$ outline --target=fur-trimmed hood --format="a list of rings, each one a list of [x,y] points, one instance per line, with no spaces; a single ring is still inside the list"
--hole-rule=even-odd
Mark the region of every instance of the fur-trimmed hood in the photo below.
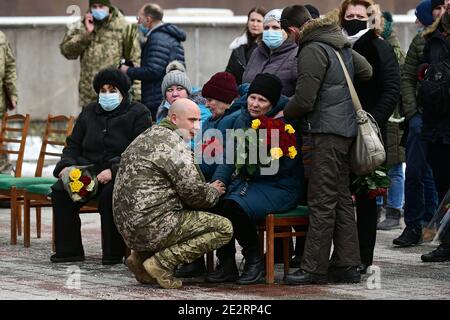
[[[248,44],[248,38],[246,33],[244,33],[244,34],[238,37],[233,40],[229,47],[230,50],[234,50],[240,47],[240,46]]]
[[[441,22],[442,17],[440,17],[434,21],[433,24],[432,24],[425,29],[422,33],[422,37],[426,39],[432,35],[438,28]]]
[[[350,43],[343,35],[341,29],[338,25],[339,19],[339,10],[335,10],[328,13],[322,18],[310,20],[303,28],[300,32],[300,45],[301,47],[305,45],[310,42],[316,41],[321,42],[328,44],[337,49],[340,49],[346,47],[351,47]]]

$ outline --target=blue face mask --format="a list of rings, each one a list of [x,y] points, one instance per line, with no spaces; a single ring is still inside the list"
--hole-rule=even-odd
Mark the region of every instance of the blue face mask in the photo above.
[[[100,93],[99,96],[99,103],[104,110],[107,111],[111,111],[115,109],[121,104],[122,100],[122,99],[119,93],[115,93]]]
[[[104,20],[109,14],[109,10],[95,9],[91,9],[91,12],[95,20],[100,21]]]
[[[139,28],[141,32],[145,35],[147,35],[147,34],[150,30],[150,29],[146,27],[142,24],[139,24]]]
[[[263,31],[263,42],[271,49],[276,49],[281,46],[284,40],[283,39],[283,33],[280,31],[267,30]]]

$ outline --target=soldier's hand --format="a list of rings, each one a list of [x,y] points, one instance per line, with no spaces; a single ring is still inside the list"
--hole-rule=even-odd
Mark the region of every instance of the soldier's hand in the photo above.
[[[210,186],[214,188],[218,191],[220,196],[221,196],[226,193],[226,188],[222,181],[217,180],[210,184]]]
[[[91,13],[86,13],[85,16],[85,24],[86,30],[90,33],[92,33],[94,30],[94,21],[93,17]]]
[[[16,101],[13,99],[11,99],[11,106],[7,109],[12,110],[14,110],[17,106],[17,101]]]
[[[125,65],[121,65],[120,70],[125,74],[127,74],[127,69],[128,71],[129,67]]]

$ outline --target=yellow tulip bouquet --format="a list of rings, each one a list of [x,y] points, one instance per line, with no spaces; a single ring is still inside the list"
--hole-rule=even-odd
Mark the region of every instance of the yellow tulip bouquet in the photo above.
[[[65,190],[67,191],[71,198],[75,202],[87,202],[94,197],[98,189],[98,183],[97,179],[95,175],[91,174],[90,170],[93,166],[71,166],[66,170],[61,178],[63,182]]]

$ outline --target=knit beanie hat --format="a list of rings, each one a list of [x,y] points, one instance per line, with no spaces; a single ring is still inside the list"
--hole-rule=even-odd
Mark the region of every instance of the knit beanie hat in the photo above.
[[[270,11],[264,16],[263,24],[265,25],[269,22],[273,20],[274,20],[279,23],[281,19],[282,11],[282,9],[274,9]]]
[[[127,97],[129,91],[131,87],[131,81],[128,76],[118,69],[114,68],[109,68],[99,71],[98,74],[94,78],[93,82],[93,86],[96,93],[99,94],[101,88],[106,84],[112,85],[116,87],[121,93],[123,97]]]
[[[276,106],[280,98],[282,89],[282,83],[280,79],[276,76],[272,74],[262,73],[257,75],[250,85],[248,95],[250,95],[254,93],[259,94],[263,96],[271,102],[273,108]]]
[[[206,98],[210,98],[229,104],[239,95],[237,88],[236,78],[230,73],[226,72],[219,72],[214,75],[211,78],[202,88],[202,96]]]
[[[437,7],[441,5],[444,5],[444,2],[446,1],[442,0],[431,0],[431,11],[432,11]]]
[[[101,4],[106,6],[111,7],[111,3],[110,0],[89,0],[89,7],[92,7],[93,4]]]
[[[182,63],[178,61],[174,60],[168,64],[166,70],[166,74],[162,82],[161,88],[163,95],[164,95],[168,88],[174,85],[179,85],[186,89],[189,96],[192,92],[192,86],[190,81],[186,74],[186,70]]]
[[[433,19],[431,5],[431,1],[429,0],[422,0],[424,1],[420,2],[418,6],[416,7],[415,14],[418,20],[425,26],[429,26],[433,23]]]
[[[387,11],[383,11],[382,14],[384,18],[384,22],[383,31],[381,35],[383,39],[386,39],[390,37],[392,33],[393,29],[393,18],[391,13]]]

